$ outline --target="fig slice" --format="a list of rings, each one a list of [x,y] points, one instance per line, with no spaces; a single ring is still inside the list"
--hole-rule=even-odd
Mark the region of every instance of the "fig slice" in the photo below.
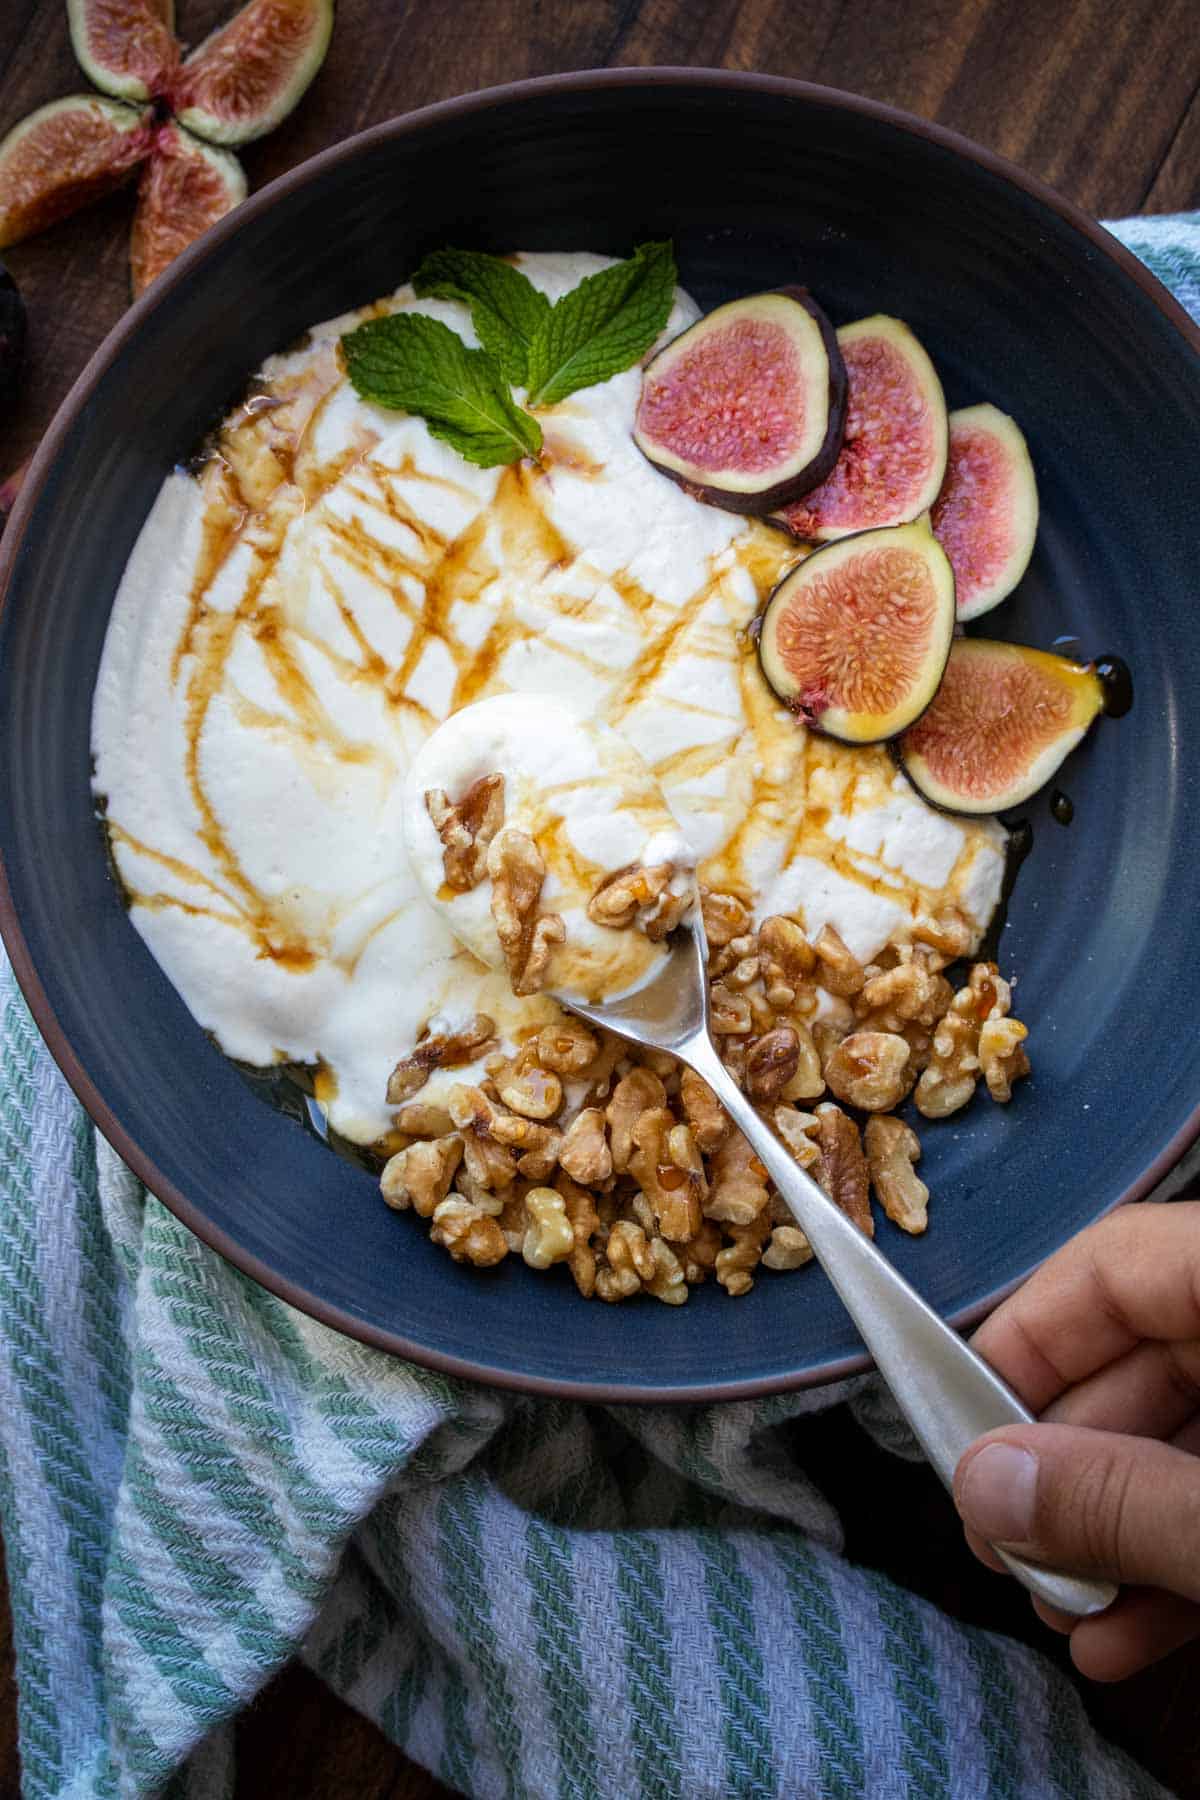
[[[636,444],[656,468],[708,503],[741,514],[763,514],[814,487],[832,467],[841,444],[845,401],[845,373],[832,326],[804,288],[791,287],[741,298],[716,309],[671,341],[646,367],[634,432]]]
[[[130,255],[133,292],[137,295],[195,238],[236,206],[246,195],[248,184],[234,155],[200,141],[171,121],[155,131],[153,153],[143,173],[131,237]]]
[[[43,106],[13,128],[0,143],[0,247],[8,246],[48,227],[122,184],[148,154],[151,143],[150,114],[97,95],[77,95]]]
[[[1097,668],[1018,644],[961,637],[953,643],[942,684],[925,715],[900,739],[895,751],[902,770],[919,793],[941,809],[968,814],[992,814],[1016,806],[1043,787],[1082,738],[1106,702],[1104,686]]]
[[[169,92],[176,119],[186,128],[209,142],[225,145],[246,143],[274,129],[294,108],[317,73],[325,57],[333,24],[333,0],[249,0],[230,22],[211,35],[185,60]]]
[[[943,482],[947,456],[947,415],[940,380],[926,352],[909,327],[897,318],[877,314],[839,329],[837,337],[847,371],[847,409],[844,442],[837,461],[820,485],[783,511],[779,520],[794,536],[805,542],[828,542],[858,531],[910,523],[931,507]]]
[[[773,690],[809,725],[846,743],[874,743],[904,732],[930,703],[946,666],[954,629],[955,605],[953,572],[944,552],[923,520],[910,525],[865,532],[821,548],[784,576],[769,599],[763,618],[759,647],[763,671]]]
[[[944,482],[932,510],[932,525],[955,570],[958,616],[964,622],[989,611],[1009,595],[1024,574],[1032,554],[1038,523],[1038,498],[1035,477],[1026,442],[1014,420],[986,402],[951,413],[949,455]]]
[[[123,101],[144,102],[162,93],[179,61],[179,48],[174,36],[174,0],[67,0],[68,20],[72,46],[83,71],[101,92]]]

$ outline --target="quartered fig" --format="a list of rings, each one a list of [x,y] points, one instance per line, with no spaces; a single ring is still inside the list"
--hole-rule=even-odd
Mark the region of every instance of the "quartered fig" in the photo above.
[[[1014,807],[1044,786],[1105,706],[1104,684],[1097,668],[1021,645],[961,637],[953,643],[942,684],[926,713],[901,739],[895,750],[901,767],[919,793],[939,807],[961,813],[988,814]]]
[[[174,34],[174,0],[67,0],[70,35],[75,55],[86,75],[102,93],[124,101],[144,102],[163,93],[180,57]]]
[[[946,666],[954,628],[954,582],[950,564],[924,520],[914,524],[862,533],[819,549],[784,577],[767,603],[759,643],[761,663],[770,686],[809,726],[849,743],[872,743],[893,737],[912,724],[931,701]]]
[[[1038,521],[1038,498],[1034,472],[1024,437],[1013,419],[990,404],[980,404],[951,413],[949,456],[943,485],[932,510],[933,530],[947,552],[955,572],[959,618],[967,621],[993,608],[1010,594],[1026,570],[1033,550]]]
[[[130,246],[132,287],[136,296],[189,244],[246,197],[247,181],[234,155],[198,140],[170,121],[156,130],[153,153],[142,175]]]
[[[0,263],[0,398],[5,397],[14,386],[23,362],[26,332],[26,318],[24,305],[15,281],[4,266]]]
[[[324,60],[333,24],[333,0],[250,0],[230,22],[207,38],[184,62],[169,90],[175,117],[189,130],[212,143],[235,146],[268,133],[290,113],[310,84]]]
[[[847,371],[847,409],[844,442],[836,463],[821,484],[785,510],[778,521],[804,542],[826,542],[861,530],[910,523],[931,507],[944,478],[947,453],[947,418],[941,383],[927,354],[909,327],[897,319],[877,314],[839,329],[837,337]]]
[[[805,289],[792,287],[739,299],[716,309],[669,343],[646,367],[634,433],[636,443],[655,467],[704,500],[736,513],[761,514],[788,502],[819,482],[833,465],[842,440],[846,377],[832,326]]]
[[[150,114],[96,95],[81,95],[50,103],[25,118],[0,143],[0,249],[44,229],[121,184],[149,153],[151,143]]]

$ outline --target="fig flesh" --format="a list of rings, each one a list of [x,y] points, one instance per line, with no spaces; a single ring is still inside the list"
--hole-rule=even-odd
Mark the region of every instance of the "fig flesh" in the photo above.
[[[15,384],[23,362],[26,332],[26,318],[24,305],[17,285],[7,270],[0,263],[0,398],[6,397]]]
[[[968,814],[991,814],[1016,806],[1044,786],[1105,706],[1104,687],[1097,668],[1021,645],[961,637],[953,643],[942,684],[927,712],[902,738],[895,750],[901,767],[919,793],[941,809]]]
[[[144,102],[163,93],[180,57],[174,34],[174,0],[66,0],[72,48],[84,72],[101,92],[123,101]]]
[[[268,133],[290,113],[310,84],[324,60],[333,24],[333,0],[250,0],[229,23],[211,35],[186,59],[170,87],[169,96],[178,123],[213,144],[238,145]]]
[[[946,409],[940,381],[926,351],[906,324],[885,315],[875,315],[839,329],[837,336],[847,372],[847,412],[843,449],[821,485],[784,510],[779,521],[802,542],[826,542],[863,530],[910,523],[932,506],[945,475],[948,431]]]
[[[27,117],[0,142],[0,248],[13,244],[63,219],[96,198],[120,186],[149,153],[151,143],[150,114],[97,95],[79,95],[48,104]]]
[[[923,520],[910,525],[865,532],[821,548],[787,574],[774,590],[765,610],[759,644],[762,667],[769,685],[807,724],[848,744],[881,742],[907,729],[929,704],[945,669],[953,634],[955,609],[953,573],[944,552]]]
[[[131,237],[131,279],[136,296],[191,242],[245,198],[248,184],[234,155],[198,140],[170,121],[156,130],[153,153],[142,175]]]
[[[1012,592],[1027,568],[1033,550],[1038,521],[1038,496],[1033,468],[1023,434],[1013,420],[991,404],[980,404],[951,413],[949,454],[945,478],[932,510],[932,525],[955,570],[959,619],[969,621],[996,606]]]
[[[634,433],[638,446],[655,467],[705,501],[739,514],[763,514],[807,491],[832,468],[842,441],[846,377],[832,326],[806,290],[794,287],[741,298],[716,309],[669,343],[646,367]]]

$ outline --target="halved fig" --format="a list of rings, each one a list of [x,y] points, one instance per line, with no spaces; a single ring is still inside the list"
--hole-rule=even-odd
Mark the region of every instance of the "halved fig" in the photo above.
[[[784,510],[779,521],[801,541],[826,542],[860,531],[912,522],[932,506],[945,475],[948,431],[946,409],[940,381],[926,351],[906,324],[887,315],[875,315],[841,328],[836,334],[847,372],[847,415],[842,453],[821,485]]]
[[[96,95],[78,95],[43,106],[13,128],[0,143],[0,247],[5,247],[42,230],[122,184],[149,152],[151,141],[150,114]]]
[[[896,748],[898,762],[917,791],[941,809],[970,814],[996,813],[1020,804],[1049,780],[1104,707],[1104,686],[1097,668],[1021,645],[962,637],[955,639],[940,688],[926,713],[902,738]]]
[[[179,61],[179,47],[174,36],[174,0],[67,0],[69,30],[75,55],[86,75],[103,93],[124,101],[143,102],[162,93]]]
[[[950,449],[944,482],[932,509],[932,528],[950,558],[956,577],[958,618],[970,620],[995,607],[1010,594],[1026,570],[1033,550],[1038,521],[1038,496],[1033,468],[1024,437],[1013,419],[986,402],[950,414]]]
[[[890,738],[908,728],[930,703],[946,666],[954,629],[955,606],[953,573],[944,552],[923,520],[910,525],[866,532],[821,548],[787,574],[774,590],[764,614],[759,646],[762,666],[770,686],[805,722],[828,735],[849,743],[871,743]]]
[[[291,112],[317,73],[325,57],[333,24],[333,0],[250,0],[229,23],[211,35],[187,58],[170,88],[170,100],[179,123],[211,143],[237,145],[267,134]]]
[[[246,179],[236,158],[230,153],[201,142],[170,121],[156,130],[153,153],[140,181],[138,202],[132,229],[130,250],[132,286],[136,296],[188,245],[245,198],[247,190]]]
[[[793,499],[821,480],[834,463],[841,445],[845,403],[845,372],[832,326],[804,288],[792,287],[739,299],[716,309],[673,340],[646,366],[634,432],[635,442],[654,466],[702,499],[735,513],[762,514]]]

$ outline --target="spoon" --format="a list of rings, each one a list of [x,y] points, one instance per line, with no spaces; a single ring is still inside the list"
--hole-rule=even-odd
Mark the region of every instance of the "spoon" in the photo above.
[[[765,1167],[837,1291],[932,1466],[949,1491],[960,1455],[984,1432],[1003,1425],[1034,1422],[1032,1414],[985,1361],[945,1323],[804,1171],[751,1105],[720,1060],[710,1033],[706,941],[701,920],[695,914],[674,933],[667,959],[655,980],[626,997],[591,1006],[562,994],[555,997],[582,1017],[642,1046],[670,1052],[704,1079]],[[996,1547],[1002,1562],[1033,1595],[1060,1612],[1087,1617],[1107,1609],[1118,1593],[1112,1583],[1044,1568]]]

